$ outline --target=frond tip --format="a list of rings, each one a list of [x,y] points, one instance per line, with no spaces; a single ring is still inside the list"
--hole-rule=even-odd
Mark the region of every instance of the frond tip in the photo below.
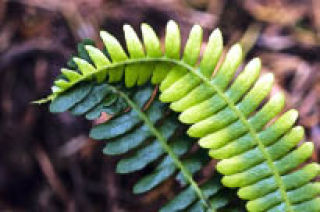
[[[54,95],[50,95],[45,98],[37,100],[31,102],[31,104],[39,104],[37,105],[44,104],[50,102],[54,99]]]

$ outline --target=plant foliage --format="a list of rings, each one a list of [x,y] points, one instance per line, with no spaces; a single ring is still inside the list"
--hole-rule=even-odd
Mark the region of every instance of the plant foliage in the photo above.
[[[171,211],[182,210],[187,208],[191,211],[204,211],[207,209],[215,210],[224,207],[231,199],[230,193],[220,185],[220,178],[218,175],[203,179],[201,186],[193,179],[193,175],[200,172],[210,161],[207,151],[203,149],[190,150],[195,142],[184,134],[185,126],[178,122],[175,114],[171,113],[168,109],[168,105],[160,102],[157,97],[152,97],[154,90],[153,86],[147,85],[137,88],[127,90],[122,84],[115,86],[106,83],[86,82],[82,83],[58,96],[50,105],[50,111],[55,113],[69,111],[74,115],[80,115],[85,116],[89,120],[98,118],[103,112],[114,115],[109,121],[96,125],[91,129],[90,137],[96,140],[101,140],[108,141],[102,153],[109,155],[126,155],[118,163],[116,169],[117,173],[124,174],[132,173],[143,169],[149,166],[154,167],[153,171],[142,178],[135,184],[133,189],[134,193],[138,194],[150,191],[171,177],[175,177],[176,181],[180,183],[185,189],[162,208],[161,211]],[[131,110],[126,110],[129,106]]]
[[[233,45],[219,67],[217,65],[224,47],[220,30],[214,30],[210,36],[204,52],[198,64],[202,40],[202,28],[197,25],[192,28],[181,57],[181,41],[179,29],[175,22],[170,21],[167,26],[165,41],[165,54],[161,50],[160,43],[152,28],[145,24],[141,25],[143,44],[130,26],[124,25],[127,53],[113,36],[106,32],[101,32],[101,36],[109,56],[91,45],[84,45],[88,59],[75,57],[73,60],[76,66],[74,70],[62,69],[63,77],[56,80],[52,89],[53,93],[41,103],[52,99],[51,107],[71,89],[84,89],[77,92],[77,98],[71,95],[63,104],[66,111],[77,104],[85,98],[99,99],[90,94],[88,90],[99,91],[104,82],[108,81],[110,85],[116,85],[124,81],[124,86],[129,90],[136,85],[140,86],[145,84],[149,81],[154,84],[158,84],[161,92],[159,98],[161,102],[170,103],[170,107],[173,111],[180,112],[179,119],[182,123],[191,125],[187,132],[190,137],[199,138],[199,143],[201,147],[209,149],[209,156],[220,160],[216,167],[219,172],[223,174],[222,183],[228,187],[239,187],[238,195],[243,199],[248,200],[246,207],[250,211],[288,211],[315,212],[320,211],[320,184],[312,181],[320,172],[320,164],[312,163],[302,166],[305,161],[309,159],[313,151],[313,142],[304,142],[298,147],[298,143],[304,138],[304,131],[302,127],[294,125],[298,116],[294,109],[281,114],[284,106],[284,95],[279,93],[267,99],[273,84],[273,74],[266,74],[260,77],[261,61],[257,58],[251,60],[239,74],[235,77],[236,72],[243,59],[242,50],[239,44]],[[106,134],[112,134],[112,127],[100,130],[98,125],[91,132],[91,136],[97,139],[107,139]],[[137,102],[134,107],[130,99],[120,93],[132,109],[133,113],[142,105]],[[98,87],[91,88],[86,85],[80,86],[82,82],[96,82]],[[147,123],[143,117],[149,117],[147,109],[145,116],[139,115],[140,119]],[[121,132],[111,139],[127,131],[125,127]],[[120,170],[131,169],[125,165]],[[78,114],[76,109],[71,109],[73,113]],[[56,112],[63,112],[60,110],[52,110]],[[153,133],[158,140],[158,136]]]

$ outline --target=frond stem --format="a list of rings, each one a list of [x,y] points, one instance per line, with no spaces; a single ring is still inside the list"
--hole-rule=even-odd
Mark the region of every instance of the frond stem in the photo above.
[[[192,175],[179,159],[173,151],[171,147],[168,145],[167,140],[155,127],[148,117],[141,110],[138,105],[134,102],[124,93],[116,88],[112,86],[111,88],[122,97],[124,98],[133,110],[137,112],[138,116],[143,120],[150,130],[155,136],[160,143],[162,147],[168,154],[172,159],[174,163],[181,171],[183,175],[189,183],[192,186],[198,197],[204,205],[206,207],[212,212],[215,212],[216,210],[212,208],[205,197],[203,193],[196,182],[193,180]]]

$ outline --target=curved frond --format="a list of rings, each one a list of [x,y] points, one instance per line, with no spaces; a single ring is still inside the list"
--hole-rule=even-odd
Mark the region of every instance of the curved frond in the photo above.
[[[268,98],[274,79],[272,74],[266,74],[260,77],[261,62],[258,58],[252,59],[236,77],[236,73],[243,59],[243,53],[240,45],[236,44],[229,50],[220,67],[216,67],[220,59],[223,46],[222,37],[219,30],[212,31],[206,48],[201,58],[199,57],[202,39],[202,28],[196,25],[191,29],[189,37],[181,55],[181,40],[178,25],[171,20],[167,26],[165,41],[165,52],[162,53],[158,38],[151,28],[147,24],[142,25],[143,44],[131,27],[126,25],[124,28],[127,50],[126,52],[114,37],[106,32],[101,32],[101,36],[109,55],[105,56],[102,52],[91,45],[85,47],[91,61],[79,58],[73,58],[76,68],[72,70],[62,70],[63,77],[55,81],[53,88],[53,94],[47,100],[55,100],[84,81],[93,81],[102,82],[107,80],[111,83],[124,81],[127,88],[144,84],[148,81],[159,85],[161,93],[159,97],[160,101],[170,104],[171,109],[180,113],[179,120],[183,123],[191,125],[187,132],[192,137],[199,138],[200,146],[209,150],[210,156],[220,160],[217,165],[217,170],[224,175],[221,182],[228,187],[236,187],[240,188],[238,193],[241,198],[248,200],[247,207],[248,211],[306,211],[315,212],[320,211],[319,184],[311,181],[320,173],[319,164],[313,163],[301,167],[310,157],[313,151],[313,142],[307,142],[297,145],[304,137],[303,127],[294,126],[298,116],[296,111],[292,110],[282,113],[284,106],[284,95],[280,93]],[[88,92],[77,91],[77,98],[69,95],[68,102],[63,107],[69,109],[87,96]],[[93,92],[100,89],[88,87]]]

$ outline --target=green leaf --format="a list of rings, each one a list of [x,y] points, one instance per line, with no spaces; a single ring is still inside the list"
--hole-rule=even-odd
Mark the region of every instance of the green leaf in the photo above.
[[[151,133],[147,126],[143,125],[131,133],[119,138],[114,141],[111,141],[107,143],[103,150],[103,153],[109,155],[114,155],[123,154],[137,147],[143,143],[147,138],[151,136]]]
[[[82,86],[76,87],[62,94],[52,101],[50,105],[50,112],[55,113],[65,112],[66,111],[85,98],[90,92],[92,88],[92,84],[87,83]]]
[[[81,104],[76,105],[71,109],[71,113],[74,115],[82,115],[90,110],[102,101],[109,92],[110,94],[110,90],[109,87],[105,84],[101,84],[103,85],[95,86],[88,95],[81,103]]]
[[[143,147],[135,152],[135,154],[128,158],[121,159],[117,166],[117,172],[120,173],[128,173],[139,170],[143,168],[164,154],[164,150],[161,147],[160,141],[154,140],[152,142],[144,147]],[[173,134],[176,130],[177,126],[171,122],[164,122],[166,123],[162,125],[159,130],[162,135],[167,139],[169,139]],[[159,114],[159,112],[158,112],[154,114]],[[151,116],[149,116],[150,118],[151,120]]]
[[[172,159],[169,155],[165,156],[162,160],[152,173],[144,177],[140,180],[134,185],[134,193],[142,193],[148,191],[152,189],[173,175],[177,168],[174,164],[173,160]],[[180,156],[186,153],[191,147],[192,143],[186,139],[185,139],[179,138],[181,139],[176,139],[169,144],[172,148],[174,153],[178,156]]]

